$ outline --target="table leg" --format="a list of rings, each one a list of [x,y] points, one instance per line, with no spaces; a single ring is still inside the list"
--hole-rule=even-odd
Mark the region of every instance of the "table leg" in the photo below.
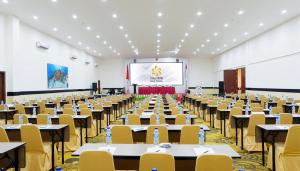
[[[62,164],[64,164],[64,129],[63,128],[61,134],[62,134],[61,138],[62,144]]]
[[[96,121],[96,134],[98,137],[99,133],[99,122],[98,124],[99,120],[99,114],[97,114]],[[101,114],[100,113],[100,115],[101,115]]]
[[[235,136],[236,143],[236,147],[238,144],[238,123],[236,118],[234,119],[235,121],[235,132],[236,138]]]
[[[261,134],[262,148],[262,165],[264,166],[265,165],[264,152],[264,140],[265,142],[264,137],[264,130],[263,129],[259,129],[261,130]]]
[[[85,125],[86,137],[85,136],[86,140],[86,143],[88,143],[88,118],[86,118],[85,121]],[[90,121],[92,122],[92,120]],[[91,124],[92,124],[93,123],[91,123]]]
[[[224,128],[224,137],[226,137],[226,119],[225,115],[223,116],[224,122],[224,126],[223,124]]]
[[[51,158],[52,170],[54,171],[55,170],[54,157],[54,147],[55,149],[54,144],[54,136],[52,131],[51,133],[51,142],[52,140],[51,144],[52,142],[51,147]]]
[[[80,140],[81,138],[80,142],[81,140],[81,147],[83,145],[83,141],[82,128],[82,124],[80,124]]]
[[[212,113],[212,128],[216,128],[214,126],[214,113]]]
[[[8,113],[5,112],[5,124],[7,124],[8,117]]]
[[[211,107],[209,107],[209,111],[210,119],[210,127],[212,127],[212,121],[211,118],[212,120],[211,111]]]
[[[244,149],[243,145],[243,141],[244,135],[243,137],[244,125],[243,127],[244,123],[242,120],[241,125],[241,149],[243,150]]]
[[[222,129],[223,125],[222,127],[222,112],[219,112],[220,118],[220,131],[221,135],[223,131]]]
[[[276,171],[275,158],[276,154],[275,156],[275,136],[272,136],[272,165],[273,171]]]
[[[14,150],[15,160],[14,164],[15,170],[15,171],[19,171],[20,170],[19,167],[19,148],[18,148]]]

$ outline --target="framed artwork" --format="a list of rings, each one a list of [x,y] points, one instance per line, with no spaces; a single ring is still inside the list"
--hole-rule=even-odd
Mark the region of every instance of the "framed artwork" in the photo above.
[[[68,67],[56,65],[54,64],[47,64],[47,73],[48,87],[49,89],[56,88],[68,88]]]

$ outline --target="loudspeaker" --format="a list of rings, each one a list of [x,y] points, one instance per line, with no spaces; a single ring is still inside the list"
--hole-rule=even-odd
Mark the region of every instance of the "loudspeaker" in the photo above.
[[[92,88],[93,92],[96,92],[97,90],[97,83],[92,83]]]
[[[179,63],[179,59],[176,59],[176,62]]]
[[[101,89],[100,80],[98,80],[98,94],[102,93],[101,92]]]
[[[219,81],[219,96],[224,96],[224,92],[225,94],[224,89],[224,81]]]
[[[137,84],[133,84],[134,94],[137,94]]]
[[[136,59],[135,60],[134,58],[133,63],[136,63]]]

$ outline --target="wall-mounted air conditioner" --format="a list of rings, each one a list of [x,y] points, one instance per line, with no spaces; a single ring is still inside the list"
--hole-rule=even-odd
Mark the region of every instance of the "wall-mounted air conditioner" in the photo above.
[[[39,41],[36,42],[36,47],[41,49],[48,50],[50,48],[49,45],[43,42]]]

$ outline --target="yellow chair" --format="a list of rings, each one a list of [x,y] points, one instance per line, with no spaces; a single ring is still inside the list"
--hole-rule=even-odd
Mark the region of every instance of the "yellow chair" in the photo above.
[[[0,104],[0,110],[4,110],[5,109],[4,105]]]
[[[289,113],[280,113],[280,124],[293,124],[293,115]]]
[[[104,151],[85,151],[80,154],[79,165],[80,171],[115,171],[114,162],[112,154],[108,152]]]
[[[37,117],[37,124],[42,125],[47,125],[48,123],[48,116],[50,115],[46,114],[38,114]]]
[[[69,142],[65,142],[64,145],[64,150],[67,151],[74,151],[80,147],[80,141],[79,132],[80,131],[76,130],[74,120],[72,116],[67,114],[63,114],[59,116],[59,124],[65,124],[69,126],[70,138]],[[61,151],[61,142],[59,145],[59,151]]]
[[[42,102],[38,102],[39,110],[40,113],[45,113],[45,111],[46,107],[45,102],[41,101]]]
[[[115,144],[133,144],[133,140],[131,128],[128,126],[119,125],[117,126],[113,126],[111,130],[112,132],[112,143]]]
[[[86,108],[88,108],[88,105],[87,105],[83,103],[84,104],[79,104],[79,109]]]
[[[73,108],[72,104],[64,104],[63,108]]]
[[[185,125],[187,126],[183,126],[181,130],[180,139],[180,144],[199,144],[198,134],[200,129],[200,126],[198,125]]]
[[[261,107],[260,103],[251,103],[250,106],[250,108],[259,107]]]
[[[141,115],[135,114],[129,114],[127,115],[128,117],[128,125],[141,125],[140,116]]]
[[[18,112],[20,114],[26,114],[25,109],[25,107],[24,106],[20,104],[16,104],[15,107],[15,108]]]
[[[43,171],[50,170],[52,166],[51,165],[51,154],[52,156],[51,149],[51,143],[43,143],[42,140],[41,136],[40,131],[35,125],[23,125],[21,128],[21,141],[26,143],[26,167],[21,170],[28,171]],[[55,147],[54,151],[54,155],[55,163],[57,162],[57,152]]]
[[[23,117],[23,123],[21,124],[28,124],[29,123],[28,118],[26,114],[14,114],[13,119],[13,123],[15,124],[19,124],[19,116],[22,115]]]
[[[150,117],[150,125],[157,125],[156,122],[156,114],[152,114]],[[162,114],[159,114],[160,120],[160,124],[165,124],[166,123],[165,118],[166,117]]]
[[[256,143],[255,138],[255,131],[256,125],[261,124],[265,124],[265,115],[263,114],[251,114],[249,121],[248,127],[245,131],[244,144],[245,149],[249,152],[256,151],[261,151],[262,147],[262,143]]]
[[[63,108],[63,114],[75,115],[74,114],[74,112],[72,108]]]
[[[85,102],[83,101],[78,101],[77,104],[80,105],[85,104]]]
[[[263,112],[263,107],[252,107],[251,109],[251,113],[254,112]]]
[[[180,110],[176,107],[172,107],[171,110],[172,115],[175,115],[180,114]]]
[[[283,113],[283,108],[281,107],[273,107],[272,110],[272,114],[278,114]]]
[[[146,139],[146,143],[149,144],[153,144],[153,137],[154,129],[157,128],[158,128],[159,134],[160,138],[159,136],[159,143],[165,143],[169,142],[168,134],[168,130],[166,126],[152,126],[154,125],[147,127]]]
[[[54,108],[46,108],[45,111],[46,114],[49,114],[54,115]]]
[[[175,171],[175,161],[174,157],[170,154],[164,153],[144,153],[140,158],[139,171],[151,171],[152,168],[156,168],[159,171]]]
[[[0,142],[9,142],[9,139],[6,132],[4,128],[0,127]]]
[[[94,110],[103,110],[103,107],[101,105],[97,104],[93,104]]]
[[[184,114],[178,114],[176,115],[175,124],[178,125],[185,125],[186,123],[186,115]]]
[[[229,156],[221,154],[202,154],[204,155],[200,155],[197,157],[195,171],[232,171],[233,169],[233,162],[232,160]]]
[[[223,109],[227,109],[228,104],[225,102],[218,104],[217,110]],[[214,119],[214,124],[216,128],[220,128],[220,119],[216,117],[214,117],[215,121]],[[217,116],[220,116],[219,111],[217,111]]]
[[[94,119],[93,120],[93,116],[91,110],[88,108],[81,108],[80,111],[80,115],[88,115],[91,117],[89,118],[91,122],[91,128],[88,128],[88,137],[95,137],[96,135],[96,121],[98,120]],[[84,131],[84,135],[86,134]]]
[[[226,125],[227,128],[226,129],[227,133],[226,131],[226,136],[230,138],[233,137],[235,137],[235,129],[233,128],[231,128],[231,122],[233,122],[232,115],[243,115],[243,108],[239,107],[233,107],[230,112],[229,117],[229,123],[227,124]]]
[[[233,106],[236,107],[243,108],[244,103],[237,103]]]

